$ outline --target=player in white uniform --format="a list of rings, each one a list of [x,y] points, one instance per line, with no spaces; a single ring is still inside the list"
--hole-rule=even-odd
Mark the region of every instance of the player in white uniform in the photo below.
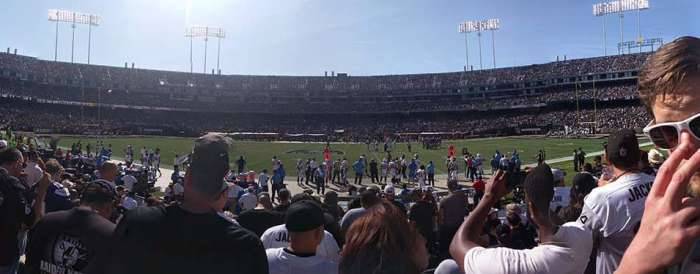
[[[147,155],[147,150],[145,146],[140,150],[141,157],[140,159],[141,165],[145,165],[145,163]]]
[[[389,171],[389,175],[391,178],[391,182],[393,183],[397,183],[398,170],[398,166],[396,162],[397,161],[391,160],[388,165]]]
[[[153,156],[153,165],[158,173],[160,174],[161,173],[160,168],[161,157],[159,148],[156,148],[155,152]]]
[[[300,186],[303,181],[304,181],[306,170],[307,168],[303,159],[298,159],[297,162],[296,166],[297,172],[297,182]]]
[[[380,165],[380,183],[382,182],[386,183],[387,179],[388,169],[388,162],[386,158],[383,158],[383,159]]]
[[[348,166],[348,162],[346,158],[343,158],[342,162],[341,160],[341,171],[340,169],[341,184],[343,184],[343,185],[347,183],[347,176]]]
[[[638,166],[640,155],[637,138],[633,130],[621,130],[610,135],[606,149],[605,156],[613,171],[613,177],[606,182],[602,181],[605,185],[594,189],[585,199],[581,215],[577,221],[592,232],[594,241],[598,243],[596,255],[596,273],[601,274],[613,273],[617,269],[625,251],[634,237],[644,212],[644,205],[654,178],[639,171]]]
[[[425,168],[426,167],[421,165],[417,171],[416,174],[416,179],[420,189],[425,189],[426,173]]]

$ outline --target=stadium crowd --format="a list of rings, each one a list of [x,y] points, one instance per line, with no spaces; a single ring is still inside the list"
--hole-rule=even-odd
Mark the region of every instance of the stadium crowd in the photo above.
[[[295,141],[339,141],[364,142],[368,139],[384,140],[388,136],[396,136],[401,139],[417,139],[420,132],[441,133],[443,139],[455,139],[476,136],[516,135],[523,129],[537,129],[536,133],[561,132],[565,127],[578,127],[579,123],[597,121],[598,132],[607,132],[619,128],[642,129],[649,117],[641,106],[623,106],[592,109],[583,109],[578,113],[567,110],[531,110],[516,112],[507,110],[487,112],[468,111],[462,114],[435,115],[353,115],[321,116],[316,115],[302,116],[282,116],[266,114],[253,114],[241,115],[222,113],[210,113],[104,108],[98,111],[94,108],[41,103],[31,100],[5,97],[0,99],[0,109],[4,114],[0,119],[0,128],[11,128],[16,130],[43,133],[123,135],[148,134],[178,136],[197,136],[205,132],[250,133],[235,135],[236,139],[278,140]],[[56,119],[67,123],[55,123]]]
[[[196,139],[187,161],[173,177],[164,199],[140,196],[126,166],[110,161],[95,162],[94,171],[78,167],[65,158],[84,157],[78,145],[68,152],[45,155],[25,139],[5,135],[0,142],[0,273],[339,273],[343,274],[394,273],[419,274],[427,270],[436,273],[698,273],[700,248],[700,182],[696,173],[700,170],[700,134],[695,126],[700,106],[695,90],[700,80],[700,38],[683,37],[663,46],[647,60],[640,75],[639,97],[655,121],[644,129],[657,147],[671,150],[667,159],[656,150],[640,151],[637,135],[619,116],[611,119],[609,127],[620,127],[609,135],[602,157],[591,163],[575,160],[579,172],[567,188],[560,173],[549,167],[540,155],[537,167],[520,168],[515,154],[492,162],[495,170],[487,182],[470,176],[473,186],[462,186],[451,176],[447,183],[449,194],[440,198],[425,183],[431,171],[412,160],[408,177],[419,185],[410,189],[397,181],[354,191],[347,209],[340,206],[336,192],[320,190],[321,195],[291,192],[284,187],[284,165],[274,157],[270,163],[270,176],[265,172],[251,178],[230,175],[230,140],[221,134],[209,133]],[[368,168],[374,182],[377,165],[359,158],[352,165],[353,174],[360,179]],[[307,177],[314,176],[317,187],[327,184],[322,163],[309,163]],[[484,175],[474,164],[478,156],[466,159],[471,174]],[[110,146],[101,145],[100,154],[110,156]],[[235,161],[240,174],[246,160]],[[30,116],[29,112],[14,112],[16,116]],[[23,102],[9,101],[9,109]],[[612,114],[627,116],[627,109]],[[563,186],[567,194],[554,193]],[[391,177],[403,178],[393,169]],[[551,114],[556,121],[564,114]],[[54,118],[53,123],[70,123]]]

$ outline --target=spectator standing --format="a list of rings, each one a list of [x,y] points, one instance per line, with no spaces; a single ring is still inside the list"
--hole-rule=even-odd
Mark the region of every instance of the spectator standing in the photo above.
[[[34,204],[32,205],[30,199],[33,195],[25,184],[18,179],[22,174],[22,165],[24,160],[21,152],[14,148],[7,148],[0,151],[0,196],[3,200],[0,204],[0,244],[0,273],[16,273],[19,265],[20,241],[24,241],[24,235],[23,226],[27,227],[31,227],[44,216],[46,193],[50,183],[49,175],[45,173],[39,181],[36,191]]]
[[[700,209],[697,198],[700,193],[700,157],[697,151],[700,146],[696,127],[697,115],[700,111],[700,101],[698,89],[700,81],[700,39],[696,37],[681,37],[663,46],[648,58],[639,76],[639,92],[640,98],[654,118],[645,129],[647,136],[662,136],[666,138],[649,138],[659,147],[670,149],[672,153],[660,168],[646,200],[644,212],[640,227],[632,243],[626,251],[623,259],[617,271],[622,274],[635,273],[654,273],[663,272],[665,268],[678,264],[681,273],[700,273],[700,264],[697,259],[700,252],[700,224],[696,221]],[[661,128],[663,122],[667,127]],[[660,129],[663,134],[658,135]]]
[[[38,222],[32,231],[32,236],[28,244],[28,252],[26,258],[26,273],[32,274],[37,273],[50,273],[54,269],[90,274],[105,273],[104,267],[109,257],[109,253],[112,247],[111,237],[116,225],[109,221],[114,209],[115,193],[109,184],[103,181],[95,181],[87,185],[82,192],[81,203],[78,207],[68,210],[49,213]]]
[[[164,207],[140,207],[126,214],[115,230],[114,239],[116,246],[107,273],[230,273],[233,269],[238,273],[269,273],[264,250],[260,240],[251,232],[243,228],[221,213],[226,202],[228,185],[222,180],[229,171],[228,151],[230,142],[226,137],[216,134],[208,134],[196,139],[191,158],[191,164],[185,176],[185,193],[183,203]]]
[[[290,191],[285,188],[284,188],[280,190],[279,189],[278,198],[278,205],[273,209],[278,212],[279,212],[284,215],[289,207],[290,203],[291,194]]]
[[[258,187],[260,192],[267,192],[269,191],[268,186],[269,177],[267,174],[267,169],[263,169],[258,177]]]
[[[309,200],[302,200],[291,205],[288,210],[285,220],[285,227],[288,232],[289,245],[286,247],[270,249],[266,250],[270,274],[284,274],[289,273],[330,274],[337,273],[338,268],[337,263],[316,253],[317,248],[324,238],[324,216],[323,211],[317,203]]]
[[[113,188],[116,188],[115,182],[118,174],[118,167],[116,163],[112,161],[105,161],[100,167],[98,170],[99,174],[98,178],[101,179],[108,181]]]
[[[543,163],[529,173],[524,182],[524,187],[526,194],[526,201],[531,218],[539,228],[538,233],[540,245],[532,249],[520,250],[505,248],[485,248],[480,245],[482,230],[492,207],[507,193],[504,172],[498,171],[492,181],[487,185],[484,197],[460,227],[452,242],[450,253],[461,269],[466,273],[583,273],[585,269],[592,247],[591,232],[578,223],[574,222],[558,227],[551,222],[549,216],[549,205],[554,195],[554,187],[553,178],[550,168]]]
[[[345,213],[343,209],[338,204],[338,194],[334,191],[329,191],[324,194],[323,205],[323,206],[325,210],[326,211],[333,216],[336,221],[342,220],[341,219]]]
[[[256,207],[257,203],[257,196],[256,196],[254,187],[250,186],[246,191],[238,200],[239,205],[241,209],[241,211],[244,211],[252,209]]]
[[[384,189],[384,197],[386,201],[388,201],[398,208],[402,212],[407,215],[407,210],[405,205],[400,201],[396,200],[395,188],[391,185],[387,185]]]
[[[354,208],[347,211],[341,220],[340,224],[342,233],[345,233],[355,220],[366,214],[367,210],[380,202],[376,192],[371,190],[367,190],[361,193],[360,201],[361,207],[359,208]]]
[[[584,199],[597,185],[595,178],[589,173],[579,173],[574,176],[570,190],[570,198],[569,205],[560,209],[557,213],[557,217],[559,220],[555,222],[559,225],[568,222],[576,221],[581,214],[584,203]]]
[[[33,187],[41,179],[44,174],[44,172],[39,165],[41,159],[36,151],[30,151],[24,154],[28,156],[28,158],[26,162],[26,166],[23,171],[27,175],[24,177],[24,181],[29,187]]]
[[[431,194],[427,193],[423,193],[418,201],[410,207],[409,219],[416,227],[419,232],[426,240],[429,251],[435,242],[435,233],[434,229],[437,227],[437,208]]]
[[[269,228],[283,223],[283,215],[276,211],[272,211],[272,203],[268,193],[263,192],[258,195],[258,202],[255,208],[243,211],[238,217],[238,221],[241,226],[254,232],[259,237]]]
[[[528,223],[526,223],[522,220],[520,208],[518,204],[513,203],[506,206],[506,224],[500,224],[500,226],[507,226],[508,236],[508,243],[501,246],[516,249],[529,249],[534,247],[537,245],[535,241],[536,233],[534,228]]]
[[[346,241],[339,264],[339,273],[346,274],[387,273],[418,274],[423,272],[428,266],[428,256],[425,240],[412,226],[407,223],[405,215],[401,214],[397,208],[385,200],[372,208],[363,216],[359,218],[350,227],[346,235]]]
[[[613,273],[618,267],[624,253],[634,236],[643,214],[645,201],[654,178],[639,171],[638,166],[640,155],[639,145],[634,130],[624,129],[613,133],[609,136],[604,155],[612,170],[613,176],[610,180],[604,181],[604,185],[593,189],[584,200],[584,205],[578,222],[585,227],[593,232],[594,241],[599,243],[596,258],[596,273]]]
[[[45,211],[46,213],[63,210],[67,210],[72,208],[73,204],[70,198],[70,191],[61,182],[61,177],[64,171],[64,169],[56,159],[50,159],[45,163],[46,171],[50,176],[50,180],[51,182],[46,192]]]
[[[439,202],[438,214],[439,236],[439,248],[441,253],[445,254],[447,253],[451,242],[454,235],[468,213],[467,206],[467,198],[463,191],[461,191],[457,181],[452,180],[448,182],[448,188],[449,194]]]
[[[265,248],[268,249],[281,248],[288,247],[290,241],[289,236],[289,232],[284,224],[280,225],[274,226],[266,230],[260,238]],[[326,258],[330,261],[338,261],[339,257],[339,252],[340,250],[335,238],[333,236],[329,231],[324,231],[323,239],[321,241],[317,246],[315,255]],[[319,203],[310,196],[306,194],[297,194],[292,198],[292,202],[290,206],[301,201],[310,201],[315,203]],[[328,215],[324,214],[324,218]],[[328,223],[326,219],[324,223]]]

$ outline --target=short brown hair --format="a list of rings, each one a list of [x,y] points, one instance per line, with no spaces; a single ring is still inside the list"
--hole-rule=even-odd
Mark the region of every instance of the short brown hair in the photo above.
[[[45,163],[46,171],[47,172],[52,175],[57,174],[65,169],[62,166],[56,159],[52,158]]]
[[[661,47],[653,54],[648,57],[640,72],[639,81],[639,94],[640,98],[650,111],[655,100],[660,96],[664,97],[668,94],[673,94],[680,86],[683,82],[693,75],[698,73],[700,61],[700,39],[696,37],[685,36],[677,39]]]

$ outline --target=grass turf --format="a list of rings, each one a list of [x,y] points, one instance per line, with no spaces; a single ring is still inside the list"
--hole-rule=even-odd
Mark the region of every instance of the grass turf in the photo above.
[[[412,143],[412,149],[410,153],[406,143],[396,143],[392,157],[396,157],[405,154],[408,158],[416,152],[424,164],[429,160],[435,161],[437,173],[445,173],[445,167],[444,160],[447,154],[447,148],[450,144],[454,144],[459,155],[464,147],[472,153],[480,153],[485,159],[490,159],[497,149],[503,154],[517,149],[524,164],[535,162],[535,156],[539,149],[544,149],[548,159],[571,156],[574,149],[581,148],[588,153],[602,150],[602,144],[606,139],[568,139],[537,137],[512,137],[508,138],[495,138],[444,141],[440,149],[432,150],[426,150],[418,143]],[[319,160],[323,158],[322,152],[325,144],[317,143],[290,143],[235,141],[230,151],[232,167],[235,167],[233,163],[241,154],[248,160],[246,169],[259,171],[265,168],[270,169],[272,156],[277,156],[284,163],[288,176],[296,176],[296,159],[315,158]],[[160,148],[162,166],[168,167],[172,166],[175,155],[184,155],[191,151],[193,138],[163,137],[107,137],[101,139],[106,144],[111,144],[116,158],[123,158],[126,146],[130,144],[134,147],[135,158],[138,159],[139,150],[144,146],[151,149]],[[330,144],[334,159],[338,157],[346,157],[352,163],[364,153],[369,159],[376,159],[380,161],[386,154],[382,152],[369,152],[365,144]],[[72,143],[81,141],[84,150],[87,143],[92,143],[93,151],[98,138],[77,136],[63,136],[59,142],[59,146],[70,147]],[[554,167],[566,170],[568,183],[574,174],[572,161],[567,161],[551,165]],[[490,169],[489,164],[485,163],[486,170]],[[380,144],[380,150],[383,150],[383,144]],[[463,171],[463,166],[459,168]]]

